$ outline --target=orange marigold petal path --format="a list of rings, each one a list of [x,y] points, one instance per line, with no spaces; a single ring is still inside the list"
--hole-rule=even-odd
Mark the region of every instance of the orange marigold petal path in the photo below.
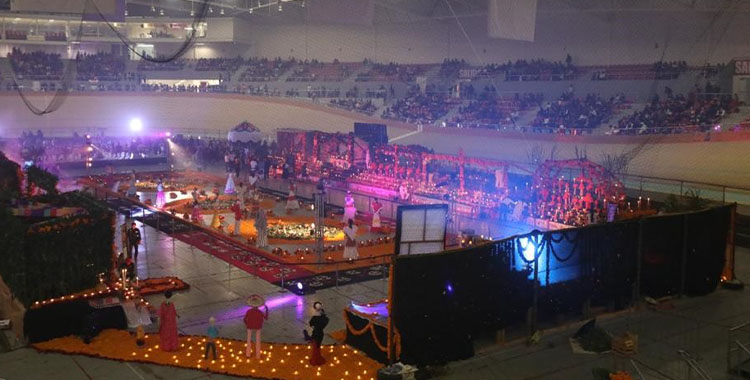
[[[345,378],[376,379],[377,370],[383,365],[346,345],[327,345],[320,348],[327,361],[325,365],[318,367],[308,366],[308,358],[311,350],[309,345],[282,344],[262,344],[263,355],[260,360],[245,358],[245,341],[225,339],[217,339],[217,360],[203,359],[206,336],[179,336],[180,348],[177,352],[165,352],[158,349],[159,339],[158,334],[148,334],[144,347],[137,347],[133,336],[128,331],[108,329],[103,331],[87,345],[79,338],[71,336],[56,339],[32,345],[37,351],[83,355],[129,362],[139,362],[193,369],[216,373],[257,378],[291,380],[316,378],[333,379]]]

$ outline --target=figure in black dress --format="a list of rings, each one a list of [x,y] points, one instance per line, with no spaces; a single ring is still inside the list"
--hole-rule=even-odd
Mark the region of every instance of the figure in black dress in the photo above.
[[[309,324],[312,328],[312,334],[310,335],[307,330],[303,330],[306,341],[312,341],[312,353],[308,363],[313,366],[320,366],[325,364],[326,362],[325,358],[321,355],[321,351],[320,349],[324,335],[324,329],[329,322],[329,318],[326,315],[321,303],[316,301],[313,305],[316,314],[310,319]]]

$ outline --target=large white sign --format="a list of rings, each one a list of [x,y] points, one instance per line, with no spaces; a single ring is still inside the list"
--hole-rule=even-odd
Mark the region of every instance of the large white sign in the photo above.
[[[433,204],[431,205],[421,205],[399,206],[397,212],[397,222],[396,241],[398,254],[411,254],[434,253],[443,251],[445,247],[445,233],[448,210],[448,206],[444,204]]]

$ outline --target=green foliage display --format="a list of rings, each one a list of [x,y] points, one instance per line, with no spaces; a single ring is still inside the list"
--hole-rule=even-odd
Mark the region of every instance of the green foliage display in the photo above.
[[[50,219],[37,223],[24,218],[14,217],[6,206],[0,205],[0,274],[18,299],[27,306],[36,301],[73,293],[95,286],[98,281],[97,273],[109,273],[112,263],[112,251],[114,235],[114,214],[88,195],[77,192],[58,194],[55,204],[86,209],[86,214]]]

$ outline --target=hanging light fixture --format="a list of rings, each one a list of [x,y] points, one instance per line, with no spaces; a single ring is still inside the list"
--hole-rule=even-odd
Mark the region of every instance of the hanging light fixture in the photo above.
[[[156,12],[156,8],[155,8],[153,0],[151,2],[151,11],[152,13]]]
[[[249,8],[249,11],[248,9],[249,14],[253,14],[253,8]]]
[[[194,7],[194,3],[195,2],[191,1],[191,7],[190,16],[193,17],[195,16]]]
[[[283,11],[282,1],[280,0],[278,0],[278,11],[281,12]]]
[[[305,6],[305,0],[302,0],[301,5],[302,8],[306,7]]]
[[[223,7],[220,11],[220,15],[224,15],[225,13],[225,12]]]
[[[213,13],[213,8],[209,6],[209,13]]]
[[[160,16],[164,16],[164,9],[162,8],[161,7],[159,12]]]

